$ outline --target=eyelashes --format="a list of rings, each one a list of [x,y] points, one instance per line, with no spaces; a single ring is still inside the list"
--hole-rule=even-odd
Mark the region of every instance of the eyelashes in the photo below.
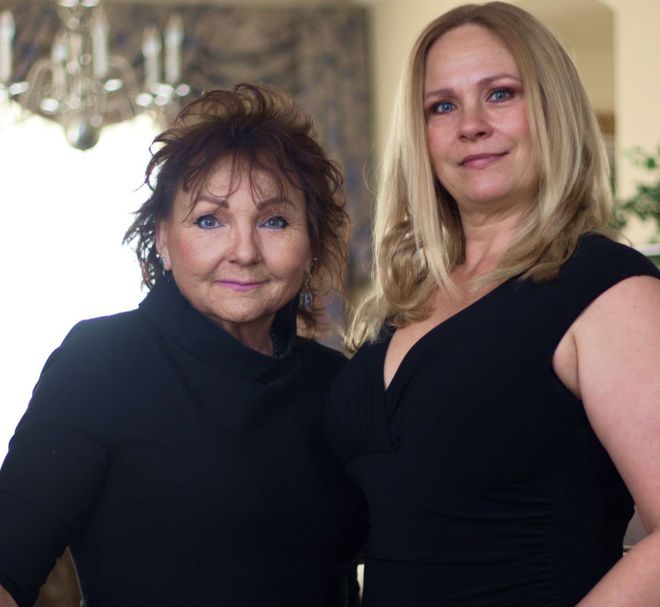
[[[441,101],[431,105],[429,108],[429,114],[445,114],[450,112],[454,110],[456,106],[453,102],[447,101]]]
[[[270,229],[282,229],[288,227],[289,223],[284,217],[280,216],[274,216],[269,218],[261,224],[262,227]]]
[[[271,230],[277,230],[284,229],[290,225],[287,219],[279,215],[267,217],[266,220],[259,223],[259,227]],[[211,214],[206,214],[195,219],[194,224],[198,226],[200,229],[207,230],[214,229],[222,226],[223,224],[219,221],[217,217]]]
[[[206,214],[208,215],[203,215],[198,218],[193,222],[202,229],[211,229],[216,228],[220,226],[219,222],[215,216],[210,214]]]
[[[504,86],[495,88],[489,91],[486,100],[496,104],[505,102],[511,100],[518,94],[516,90],[511,87]],[[426,115],[443,115],[451,113],[459,107],[454,101],[447,99],[432,102],[426,110]]]
[[[494,90],[489,94],[488,99],[496,102],[507,101],[515,96],[515,91],[508,87],[501,87]]]

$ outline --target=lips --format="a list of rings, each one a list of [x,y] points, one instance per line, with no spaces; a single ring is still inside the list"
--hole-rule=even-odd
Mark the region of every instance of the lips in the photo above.
[[[509,152],[505,152],[501,153],[485,153],[469,155],[464,158],[459,162],[459,166],[467,168],[479,169],[484,168],[496,162],[507,154]]]
[[[238,292],[244,292],[253,290],[258,288],[263,285],[266,281],[249,281],[229,279],[221,279],[214,282],[220,286]]]

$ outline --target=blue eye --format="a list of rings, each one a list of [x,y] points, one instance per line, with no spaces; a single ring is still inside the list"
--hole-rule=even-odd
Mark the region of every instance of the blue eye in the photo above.
[[[211,215],[203,215],[195,220],[195,224],[199,227],[203,229],[212,229],[218,227],[219,223],[215,216]]]
[[[497,102],[509,100],[513,97],[513,91],[508,88],[500,88],[494,90],[490,93],[488,99]]]
[[[431,113],[438,114],[444,114],[448,113],[452,111],[456,108],[455,104],[449,101],[441,101],[436,103],[431,106]]]
[[[289,224],[287,220],[281,216],[274,216],[269,218],[260,225],[263,227],[269,229],[281,229],[286,228]]]

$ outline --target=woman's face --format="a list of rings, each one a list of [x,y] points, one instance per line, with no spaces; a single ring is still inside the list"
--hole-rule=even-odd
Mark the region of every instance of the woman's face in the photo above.
[[[535,199],[539,181],[538,161],[531,138],[522,80],[513,56],[497,36],[484,27],[468,24],[448,31],[433,44],[428,52],[424,88],[424,104],[429,152],[436,177],[454,198],[462,211],[493,211],[525,208]]]
[[[166,269],[171,271],[180,290],[192,306],[235,336],[244,335],[246,330],[267,334],[276,312],[293,299],[301,288],[305,272],[311,268],[311,251],[303,192],[287,183],[283,193],[271,176],[254,169],[252,177],[255,187],[251,187],[249,169],[228,159],[218,163],[194,199],[192,193],[178,189],[170,217],[160,222],[157,233],[157,247]]]

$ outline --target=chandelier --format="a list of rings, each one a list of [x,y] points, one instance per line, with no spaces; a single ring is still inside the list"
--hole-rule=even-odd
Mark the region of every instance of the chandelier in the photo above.
[[[57,0],[59,17],[62,23],[52,42],[50,56],[39,59],[30,67],[25,81],[12,81],[12,45],[15,32],[14,18],[8,9],[0,13],[0,107],[17,102],[31,112],[57,121],[63,128],[68,142],[77,149],[84,150],[91,148],[98,142],[102,128],[110,123],[131,119],[139,113],[149,111],[162,121],[176,113],[180,100],[191,91],[181,78],[181,49],[183,35],[182,20],[177,14],[169,18],[162,38],[156,26],[146,26],[143,36],[144,79],[140,86],[132,67],[126,59],[110,53],[108,22],[100,0]]]

